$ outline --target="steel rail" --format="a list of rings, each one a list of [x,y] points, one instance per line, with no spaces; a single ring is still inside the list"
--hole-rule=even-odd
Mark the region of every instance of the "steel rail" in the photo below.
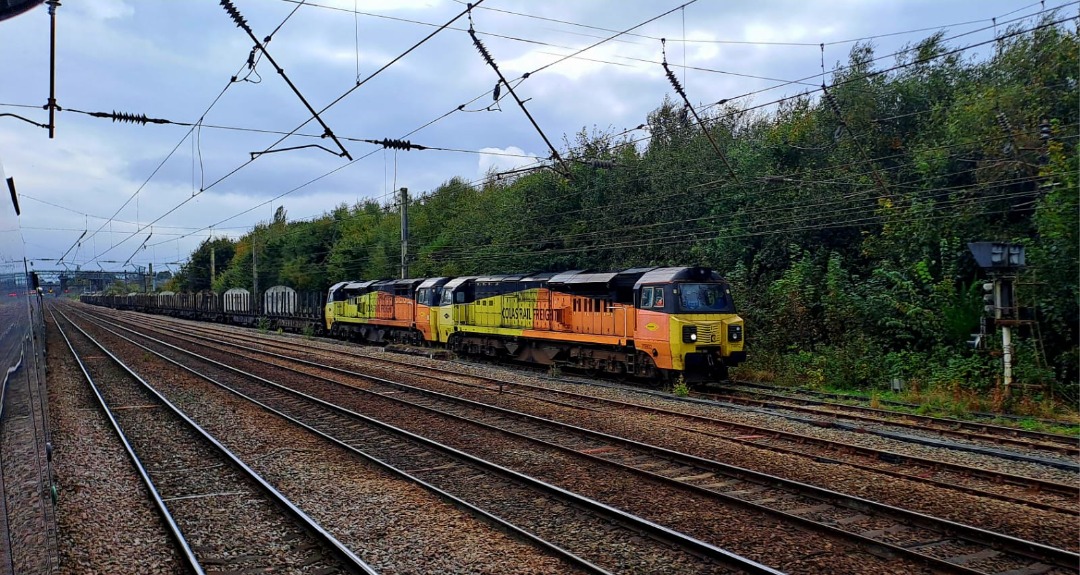
[[[300,509],[268,482],[210,434],[184,413],[104,346],[61,311],[60,315],[96,346],[117,365],[141,385],[194,431],[208,442],[223,456],[243,472],[246,477],[256,482],[273,501],[281,507],[319,540],[330,548],[347,569],[353,572],[368,575],[378,575],[378,571],[370,566]],[[129,449],[129,455],[136,457],[125,438],[125,447]],[[80,364],[89,382],[91,378],[80,360]],[[110,411],[109,420],[117,425]],[[99,401],[104,401],[94,388]],[[140,473],[145,473],[145,469],[140,468]],[[144,475],[145,481],[149,481],[149,477]],[[155,495],[159,502],[160,497]],[[147,485],[152,486],[152,482]]]
[[[744,402],[765,407],[776,407],[811,414],[935,432],[940,434],[994,443],[1006,444],[1038,450],[1046,450],[1068,455],[1080,455],[1080,439],[1057,434],[1050,434],[979,423],[963,422],[860,406],[852,406],[778,394],[744,390],[728,390],[734,392],[754,394],[768,399],[745,398],[717,393],[700,393],[702,397],[734,403]],[[847,410],[872,414],[866,415],[842,411]],[[790,402],[803,405],[788,405],[775,402]],[[817,409],[808,406],[819,406],[824,409]],[[933,427],[927,427],[919,424],[927,424]]]
[[[656,539],[751,573],[777,575],[781,572],[721,548],[595,500],[564,489],[408,431],[326,401],[291,389],[282,385],[183,348],[121,326],[125,330],[164,347],[252,380],[276,390],[302,398],[321,407],[416,442],[481,468],[551,495],[619,523],[630,526]],[[199,372],[140,343],[117,333],[107,326],[94,322],[101,328],[207,381],[212,383],[291,421],[295,419]],[[345,443],[326,436],[339,444],[373,461],[377,458]],[[297,422],[305,427],[323,435],[303,422]],[[583,564],[599,569],[579,558]],[[405,471],[399,471],[403,476],[409,476]]]
[[[831,399],[844,399],[854,401],[870,402],[872,397],[848,395],[794,388],[782,388],[777,386],[745,381],[734,381],[735,385],[765,390],[772,393],[783,392],[803,394]],[[1080,423],[1052,419],[1034,418],[1009,414],[999,414],[983,412],[970,412],[969,415],[982,419],[999,419],[1017,421],[1031,420],[1050,425],[1073,426],[1078,426]],[[1037,437],[1046,435],[1054,438],[1069,439],[1080,441],[1078,437],[1027,430],[1015,427],[991,424],[986,424],[1003,430],[1014,431],[1023,435],[1032,434]],[[922,406],[917,404],[881,399],[880,404],[913,409],[917,409]],[[918,415],[918,417],[928,417],[947,423],[981,425],[975,422],[958,419]]]
[[[947,539],[959,538],[967,543],[1002,550],[1037,561],[1050,561],[1059,566],[1070,567],[1080,563],[1080,555],[1064,550],[884,504],[806,484],[586,429],[553,421],[479,402],[463,399],[370,375],[258,350],[251,351],[341,374],[364,379],[427,396],[469,405],[548,426],[554,426],[604,441],[660,454],[670,460],[762,485],[773,487],[782,486],[788,490],[854,511],[873,512],[941,533]],[[707,490],[711,495],[724,497],[732,502],[751,506],[800,524],[856,541],[871,549],[885,549],[941,570],[969,574],[985,573],[919,551],[840,529],[785,512]],[[268,364],[276,368],[302,373],[306,376],[409,405],[417,404],[351,386],[335,380],[274,364]],[[262,378],[208,358],[203,359],[227,369],[277,385]],[[196,353],[159,340],[154,341],[159,344],[198,358]],[[255,357],[248,360],[265,361]]]
[[[491,405],[464,399],[357,372],[324,366],[293,358],[296,362],[354,377],[358,377],[404,390],[457,403],[467,404],[548,426],[554,426],[597,439],[661,455],[668,460],[771,487],[782,486],[790,490],[852,510],[875,511],[885,516],[899,517],[912,524],[931,529],[947,537],[954,533],[960,533],[966,541],[987,547],[1005,550],[1037,561],[1050,560],[1057,565],[1067,567],[1080,563],[1080,554],[974,527],[798,482],[590,430]],[[719,496],[729,502],[752,507],[803,525],[855,541],[870,549],[885,549],[942,570],[967,574],[984,573],[911,549],[840,529],[795,515],[702,488],[694,488],[715,497]],[[383,398],[409,405],[418,405],[398,398],[370,392]],[[332,383],[347,385],[329,378],[325,378],[308,373],[304,375]],[[590,455],[556,445],[560,449],[594,458]],[[614,462],[603,458],[596,458],[609,464]],[[648,473],[655,478],[664,477]],[[349,385],[349,389],[360,389]]]
[[[58,332],[63,338],[80,369],[91,390],[118,437],[145,486],[154,504],[165,523],[167,529],[177,545],[185,563],[198,575],[205,575],[205,572],[195,556],[193,551],[167,506],[145,467],[131,445],[119,424],[98,389],[84,362],[76,350],[50,307],[49,311]]]
[[[517,382],[511,382],[487,376],[467,374],[439,368],[411,364],[356,354],[347,354],[353,357],[421,370],[489,381],[498,384],[500,393],[518,394],[529,399],[577,408],[582,406],[555,400],[541,398],[508,390],[514,387],[531,389],[539,392],[570,397],[593,403],[613,404],[624,408],[676,417],[801,444],[811,443],[830,449],[892,463],[915,465],[932,470],[940,469],[989,481],[998,482],[1055,493],[1075,498],[1080,496],[1080,487],[1027,476],[1014,475],[943,461],[798,434],[619,400],[589,396],[583,394]],[[964,492],[975,495],[1072,515],[1080,514],[1080,510],[1007,495],[844,460],[830,461],[878,473]],[[779,452],[823,459],[806,453],[738,437],[723,436],[698,429],[673,426],[681,430],[708,435],[729,441]],[[167,322],[156,324],[163,330],[223,345],[239,347],[236,343],[188,333]],[[246,339],[271,348],[294,350],[295,348],[265,340]],[[473,385],[450,379],[424,375],[429,378],[457,385],[468,386]],[[220,331],[194,329],[203,333],[209,332],[221,335]],[[414,371],[405,371],[417,375],[423,375]]]

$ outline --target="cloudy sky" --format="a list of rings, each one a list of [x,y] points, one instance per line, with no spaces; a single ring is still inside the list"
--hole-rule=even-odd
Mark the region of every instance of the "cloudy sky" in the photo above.
[[[38,269],[52,269],[66,251],[65,264],[117,270],[125,263],[174,269],[209,234],[237,236],[284,205],[290,219],[305,219],[369,197],[385,202],[396,187],[423,194],[456,175],[476,181],[490,169],[508,170],[550,155],[545,143],[512,98],[491,105],[497,77],[472,44],[465,15],[381,72],[373,74],[466,10],[458,0],[232,0],[259,40],[273,34],[265,49],[307,100],[320,114],[354,160],[350,162],[311,118],[311,114],[264,55],[247,67],[254,43],[215,0],[65,0],[57,12],[57,116],[55,140],[44,129],[2,114],[14,114],[45,124],[49,82],[49,18],[44,5],[0,24],[0,162],[17,183],[22,205],[21,227],[25,252]],[[972,0],[697,0],[682,7],[682,0],[486,0],[471,12],[475,31],[549,139],[562,151],[580,130],[618,132],[638,126],[673,91],[663,74],[661,38],[667,38],[666,54],[695,105],[746,95],[744,103],[761,104],[792,93],[821,82],[822,42],[826,69],[844,61],[855,40],[870,37],[884,67],[895,62],[890,54],[944,27],[956,47],[984,42],[1013,23],[1059,5],[1075,13],[1076,1]],[[166,119],[180,124],[124,124],[78,112],[116,112]],[[403,139],[439,150],[393,152],[359,140]],[[308,147],[251,157],[295,130],[275,148]],[[990,45],[966,52],[972,57],[986,56]]]

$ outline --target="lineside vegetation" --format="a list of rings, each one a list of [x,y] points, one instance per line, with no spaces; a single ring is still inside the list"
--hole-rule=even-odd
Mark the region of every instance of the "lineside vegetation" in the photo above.
[[[1045,416],[1077,400],[1080,276],[1077,136],[1080,131],[1078,39],[1075,28],[1048,19],[1028,32],[1004,36],[988,59],[971,60],[936,33],[895,62],[877,61],[871,45],[856,45],[845,64],[834,71],[827,99],[818,91],[759,108],[744,102],[698,109],[738,178],[734,179],[683,105],[666,100],[648,117],[647,129],[621,134],[583,131],[565,140],[570,176],[545,169],[471,183],[456,177],[410,203],[410,272],[414,277],[580,269],[610,270],[649,265],[706,265],[729,279],[746,326],[751,360],[734,376],[810,386],[881,392],[894,377],[904,381],[910,396],[924,395],[955,410],[1007,409]],[[190,291],[252,286],[251,251],[256,248],[261,287],[284,283],[299,290],[322,290],[337,280],[394,277],[398,274],[400,225],[396,206],[371,201],[339,206],[315,221],[288,222],[283,210],[239,240],[205,241],[169,288]],[[966,346],[982,314],[981,274],[965,247],[968,241],[1014,241],[1027,246],[1028,265],[1016,295],[1038,320],[1039,332],[1019,334],[1015,374],[1026,393],[1004,398],[994,389],[1001,358]],[[210,285],[210,249],[216,250],[217,279]]]

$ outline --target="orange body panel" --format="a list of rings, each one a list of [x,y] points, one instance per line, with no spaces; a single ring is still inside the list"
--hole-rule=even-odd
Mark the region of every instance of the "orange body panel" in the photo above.
[[[601,336],[612,336],[602,340],[609,341],[632,337],[635,318],[635,308],[622,304],[616,304],[587,297],[577,296],[541,288],[538,292],[532,330],[527,330],[528,333],[554,332]],[[595,341],[587,338],[583,339],[574,337],[574,341]]]
[[[637,310],[635,328],[635,344],[636,348],[650,355],[658,368],[669,369],[673,367],[669,334],[669,314],[662,312],[642,309]]]
[[[385,292],[377,292],[377,299],[374,319],[379,320],[389,320],[384,323],[387,325],[410,327],[414,320],[415,300],[411,298],[398,296]]]
[[[416,318],[415,325],[416,329],[420,331],[424,340],[429,342],[435,340],[436,336],[434,332],[434,327],[431,320],[432,316],[432,308],[430,306],[422,304],[415,304],[415,310]]]

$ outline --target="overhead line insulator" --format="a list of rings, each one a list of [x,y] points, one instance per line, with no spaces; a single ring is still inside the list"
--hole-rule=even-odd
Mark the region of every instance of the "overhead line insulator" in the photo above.
[[[238,27],[239,27],[250,33],[250,29],[246,21],[230,0],[220,0],[220,4],[234,21]]]
[[[494,61],[493,58],[477,35],[473,29],[469,29],[468,32],[473,41],[474,45],[488,64],[497,70],[497,66]]]
[[[674,89],[680,96],[687,100],[688,99],[682,86],[666,61],[665,60],[662,64],[668,78]]]
[[[148,123],[163,124],[170,124],[174,122],[166,119],[156,118],[151,118],[143,114],[136,114],[113,111],[109,113],[101,112],[91,112],[87,114],[94,117],[113,119],[114,122],[129,123],[144,125]]]
[[[361,141],[381,146],[388,149],[405,150],[410,150],[414,149],[419,150],[425,150],[429,147],[417,144],[414,144],[407,140],[393,139],[387,139],[385,138],[381,140],[370,140],[366,139]]]
[[[826,103],[842,125],[846,123],[845,122],[842,111],[834,95],[828,91],[826,86],[823,83],[821,87]]]

